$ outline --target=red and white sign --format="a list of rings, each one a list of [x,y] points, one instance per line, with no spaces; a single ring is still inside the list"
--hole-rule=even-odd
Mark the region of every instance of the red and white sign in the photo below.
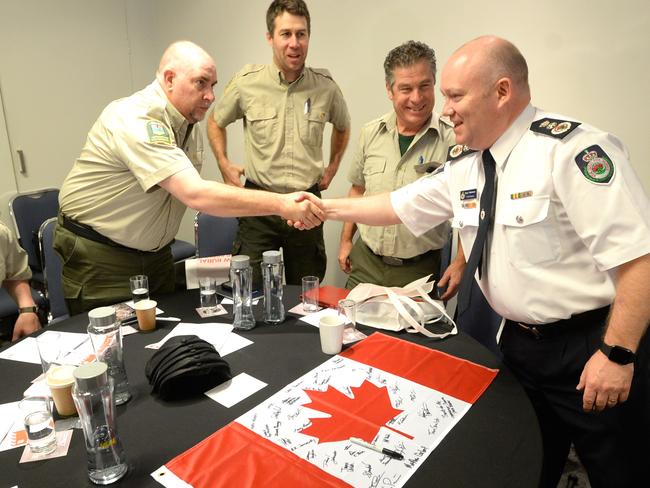
[[[318,487],[351,486],[402,486],[491,383],[498,371],[399,339],[377,333],[322,364],[200,443],[172,460],[151,475],[166,487],[270,487],[303,486]],[[349,437],[356,437],[403,454],[403,461],[350,443]]]

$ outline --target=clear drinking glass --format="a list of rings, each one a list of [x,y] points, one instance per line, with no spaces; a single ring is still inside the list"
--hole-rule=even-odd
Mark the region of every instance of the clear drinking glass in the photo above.
[[[354,330],[356,329],[356,302],[351,299],[342,299],[338,301],[338,311],[339,315],[343,318],[346,323],[345,327]]]
[[[206,312],[211,313],[215,311],[217,306],[217,286],[216,279],[212,277],[207,276],[199,278],[200,290],[200,305]]]
[[[302,298],[303,310],[308,313],[319,311],[318,299],[319,301],[319,278],[315,276],[306,276],[302,278]]]
[[[145,275],[136,275],[130,277],[130,287],[134,303],[144,299],[149,299],[149,290],[148,277]]]
[[[36,337],[36,341],[43,372],[45,375],[52,365],[60,364],[61,346],[61,334],[58,332],[47,330]]]
[[[33,453],[44,454],[53,452],[56,448],[57,444],[51,405],[51,398],[44,396],[28,396],[19,402],[19,408],[23,416],[25,429],[27,434],[28,442],[30,448]]]

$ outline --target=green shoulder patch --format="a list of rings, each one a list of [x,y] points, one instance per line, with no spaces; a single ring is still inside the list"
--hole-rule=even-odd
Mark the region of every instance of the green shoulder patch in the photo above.
[[[460,158],[472,153],[476,152],[476,150],[472,149],[465,145],[457,144],[450,147],[448,151],[447,158],[448,161],[453,161]]]
[[[579,126],[581,122],[563,120],[547,118],[534,121],[530,127],[531,131],[560,139],[564,138]]]
[[[608,184],[613,178],[615,171],[615,165],[611,159],[599,145],[593,145],[581,151],[575,158],[575,162],[585,178],[593,183],[604,185]]]
[[[151,120],[147,122],[147,131],[149,139],[149,142],[156,144],[172,145],[173,141],[169,131],[167,127],[161,122],[156,120]]]

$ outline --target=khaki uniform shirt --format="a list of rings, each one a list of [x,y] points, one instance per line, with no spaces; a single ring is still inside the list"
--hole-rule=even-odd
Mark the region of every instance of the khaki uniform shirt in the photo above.
[[[5,280],[16,281],[29,280],[32,275],[28,265],[28,258],[26,253],[19,245],[13,232],[2,223],[0,223],[0,284]]]
[[[244,118],[245,150],[245,173],[247,179],[259,186],[275,192],[286,193],[309,188],[320,180],[324,170],[322,146],[325,123],[330,122],[340,131],[350,128],[350,118],[342,93],[327,71],[306,67],[298,79],[292,83],[287,83],[274,65],[252,65],[248,64],[234,76],[214,109],[213,117],[219,127],[223,128],[240,118]]]
[[[361,130],[359,145],[349,172],[349,179],[351,183],[365,188],[365,196],[393,191],[415,181],[427,174],[426,169],[432,170],[444,164],[449,146],[454,144],[454,132],[450,124],[433,112],[430,123],[419,130],[404,155],[400,157],[396,113],[392,111],[368,123]],[[358,230],[363,241],[375,254],[406,259],[422,254],[430,250],[442,248],[448,238],[450,228],[449,223],[445,222],[416,237],[402,224],[381,227],[358,224]]]
[[[170,176],[189,168],[201,169],[203,154],[203,144],[199,127],[194,127],[188,135],[188,122],[168,100],[158,82],[156,81],[129,97],[114,101],[106,107],[90,131],[84,148],[64,182],[59,197],[61,210],[66,216],[91,227],[98,232],[118,243],[133,248],[146,251],[158,250],[168,244],[176,235],[185,209],[184,205],[157,184]]]

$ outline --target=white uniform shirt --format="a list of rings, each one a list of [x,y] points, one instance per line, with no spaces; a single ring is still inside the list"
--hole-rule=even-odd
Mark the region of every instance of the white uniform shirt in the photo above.
[[[545,118],[572,120],[559,115],[544,113],[529,105],[490,149],[497,166],[498,183],[495,221],[488,260],[488,271],[478,282],[492,308],[507,319],[528,323],[548,323],[611,304],[615,295],[614,268],[650,252],[650,202],[629,161],[627,150],[616,137],[586,124],[579,125],[562,139],[530,130],[531,122]],[[452,216],[452,225],[458,229],[465,253],[468,257],[478,229],[481,191],[485,182],[480,150],[446,164],[444,171],[393,192],[390,199],[396,213],[414,234],[418,235]],[[598,145],[612,163],[610,181],[591,181],[576,163],[593,145]]]

